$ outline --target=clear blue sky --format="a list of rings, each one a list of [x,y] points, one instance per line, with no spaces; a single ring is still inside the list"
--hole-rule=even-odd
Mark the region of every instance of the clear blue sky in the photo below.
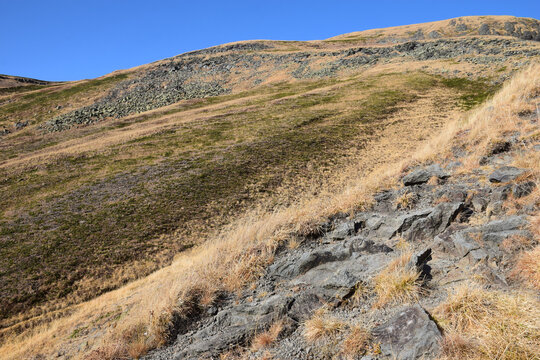
[[[252,0],[248,1],[205,1],[75,0],[0,0],[0,73],[32,77],[48,80],[72,80],[97,77],[118,69],[128,68],[193,50],[234,41],[252,39],[301,40],[322,39],[348,32],[431,21],[469,15],[509,15],[540,18],[540,0],[470,0],[390,1],[386,0],[352,1],[327,0],[293,1]]]

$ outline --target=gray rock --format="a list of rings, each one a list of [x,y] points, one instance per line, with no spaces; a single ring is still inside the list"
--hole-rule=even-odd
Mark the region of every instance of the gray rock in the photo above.
[[[482,246],[468,236],[468,232],[464,231],[465,232],[459,232],[455,234],[452,238],[453,243],[458,255],[461,257],[464,257],[472,251],[475,250],[479,250]]]
[[[374,195],[374,199],[378,202],[386,201],[390,199],[392,197],[393,193],[392,191],[383,191]]]
[[[478,31],[479,34],[482,35],[490,35],[491,33],[491,31],[489,25],[484,23],[484,24],[481,25]]]
[[[506,218],[492,221],[480,227],[481,231],[485,233],[495,232],[499,232],[511,230],[518,230],[524,228],[528,223],[524,216],[511,216]]]
[[[473,207],[476,212],[483,212],[486,208],[487,204],[487,200],[485,198],[481,197],[474,197],[471,203]]]
[[[532,181],[528,181],[523,183],[517,184],[512,187],[512,193],[515,198],[520,198],[528,195],[532,193],[532,192],[536,187],[536,183]]]
[[[343,222],[338,225],[337,225],[335,229],[326,235],[326,237],[330,240],[342,240],[351,235],[355,233],[355,227],[353,222]]]
[[[413,224],[420,219],[426,217],[432,213],[433,208],[428,208],[409,212],[403,215],[397,216],[393,214],[389,216],[374,215],[366,220],[366,226],[368,229],[370,236],[383,240],[387,240],[398,234],[402,233],[408,230],[411,226]]]
[[[489,177],[489,181],[493,183],[497,183],[506,182],[510,181],[514,179],[525,172],[525,170],[514,167],[508,166],[504,166],[494,171]]]
[[[15,125],[16,130],[19,130],[27,126],[28,125],[28,121],[19,121],[21,122],[17,122]]]
[[[500,201],[505,201],[511,193],[512,191],[512,186],[510,185],[503,185],[505,186],[501,186],[494,189],[491,195],[491,201],[495,202]]]
[[[428,182],[431,177],[437,177],[441,179],[449,178],[449,175],[443,171],[439,165],[432,165],[427,167],[416,170],[410,173],[403,177],[403,184],[406,186],[421,184]]]
[[[466,24],[462,23],[456,25],[456,30],[461,31],[466,31],[468,30],[468,26]]]
[[[357,253],[361,253],[363,252],[371,254],[380,253],[388,253],[394,250],[388,246],[384,244],[376,243],[374,241],[365,239],[359,239],[359,241],[356,241],[351,244],[351,248],[353,252]]]
[[[372,276],[379,272],[391,259],[386,253],[381,253],[377,254],[356,255],[344,261],[325,263],[313,268],[290,282],[294,285],[307,285],[320,290],[319,294],[324,295],[327,300],[340,297],[344,295],[354,286],[361,281],[366,281]]]
[[[467,256],[472,264],[488,258],[498,258],[502,255],[499,249],[499,245],[503,240],[516,235],[530,237],[528,231],[522,229],[527,223],[526,219],[521,216],[514,216],[503,219],[492,221],[484,225],[476,227],[468,227],[461,229],[451,229],[437,237],[436,242],[442,245],[441,250],[449,252],[455,252],[455,255],[462,258]],[[448,246],[450,242],[453,246]]]
[[[298,322],[306,320],[311,317],[314,311],[321,307],[324,303],[323,301],[317,294],[308,292],[303,292],[295,298],[293,303],[289,310],[288,315],[293,319]]]
[[[507,34],[508,35],[512,36],[514,34],[515,28],[515,23],[511,22],[505,22],[504,27]]]
[[[431,358],[437,355],[439,348],[439,343],[441,334],[437,326],[424,309],[418,305],[414,305],[406,308],[384,324],[375,328],[372,332],[374,336],[381,344],[381,349],[384,354],[398,360],[410,360],[422,358]]]
[[[427,216],[414,221],[409,228],[403,235],[407,240],[418,241],[432,237],[444,231],[456,217],[463,208],[463,203],[441,203],[434,208],[432,212]]]
[[[342,261],[350,257],[351,253],[348,244],[343,243],[324,247],[320,249],[305,252],[296,256],[287,257],[280,259],[269,267],[268,272],[270,278],[285,278],[290,279],[308,271],[313,268],[329,262]]]
[[[200,329],[190,336],[191,344],[174,355],[174,359],[189,359],[215,355],[232,346],[245,344],[256,332],[267,328],[275,321],[284,317],[293,299],[287,299],[279,295],[275,295],[259,302],[241,304],[219,312],[211,323],[207,326]]]

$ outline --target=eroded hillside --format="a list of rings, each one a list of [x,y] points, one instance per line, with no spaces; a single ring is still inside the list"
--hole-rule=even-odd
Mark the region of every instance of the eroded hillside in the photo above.
[[[382,220],[392,206],[403,201],[398,216],[407,216],[412,208],[420,214],[383,239],[370,224],[346,233],[346,241],[315,235],[327,216],[368,206],[353,196],[323,210],[318,204],[310,216],[289,212],[298,249],[282,252],[281,241],[292,243],[288,230],[280,235],[271,230],[249,230],[251,220],[311,199],[330,197],[382,167],[412,155],[417,146],[451,122],[491,97],[511,75],[540,59],[539,21],[506,17],[469,17],[434,23],[349,34],[326,40],[305,42],[251,41],[204,49],[92,80],[9,88],[0,93],[0,149],[0,239],[1,331],[6,357],[11,346],[30,334],[31,353],[53,354],[68,357],[82,355],[100,346],[91,356],[136,356],[132,346],[140,346],[140,354],[181,334],[173,350],[154,356],[168,358],[198,337],[207,347],[209,333],[229,332],[226,327],[205,328],[215,317],[201,314],[214,308],[235,315],[235,305],[264,302],[267,294],[289,297],[274,287],[276,279],[264,269],[275,260],[274,268],[285,257],[304,256],[309,251],[334,253],[347,264],[367,249],[353,250],[351,235],[367,237],[383,254],[371,273],[361,276],[364,282],[394,258],[386,253],[396,251],[396,234],[403,235],[412,254],[431,244],[410,242],[408,229],[424,228],[413,221],[438,216],[443,218],[426,240],[441,234],[452,221],[469,222],[473,196],[456,200],[457,188],[488,195],[491,187],[466,175],[428,188],[404,188],[388,193],[368,215]],[[284,238],[265,249],[255,247],[243,257],[232,250],[223,267],[203,276],[190,269],[185,258],[145,279],[92,301],[88,300],[167,265],[178,252],[205,257],[199,244],[245,227],[259,238]],[[202,304],[188,325],[179,325],[175,302],[179,292]],[[246,327],[237,338],[212,347],[212,357],[232,346],[249,344],[253,332],[263,331],[272,324],[261,321],[259,330]],[[118,321],[125,337],[116,354],[101,342]],[[302,335],[303,318],[289,314],[297,325],[285,324],[286,334]],[[232,295],[265,273],[254,294]],[[329,287],[348,296],[359,280],[354,275],[346,285]],[[353,251],[344,257],[329,248],[351,242]],[[309,268],[282,277],[286,288]],[[322,228],[346,229],[348,223],[333,219]],[[295,358],[286,344],[277,349],[280,358]],[[171,289],[158,301],[149,294],[163,287]],[[363,311],[378,299],[366,294],[369,300],[351,311]],[[60,338],[49,342],[51,321]],[[322,294],[326,286],[303,282]],[[172,280],[174,272],[185,278],[179,284]],[[185,356],[198,356],[207,350],[200,349]],[[534,126],[538,120],[533,116],[525,119]],[[150,315],[156,308],[167,316]],[[536,137],[534,128],[522,136]],[[237,234],[245,241],[248,247],[251,237]],[[192,281],[205,284],[194,290]],[[138,321],[125,321],[126,313]],[[518,209],[519,216],[532,214]],[[349,268],[335,263],[343,271]]]

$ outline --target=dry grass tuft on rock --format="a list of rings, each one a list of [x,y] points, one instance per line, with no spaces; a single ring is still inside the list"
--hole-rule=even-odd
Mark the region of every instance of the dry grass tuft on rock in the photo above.
[[[377,296],[377,300],[373,307],[379,308],[391,303],[407,303],[417,301],[422,291],[421,286],[418,281],[420,274],[415,268],[408,265],[412,256],[412,252],[405,252],[395,259],[376,276],[374,280],[375,285],[374,288]]]
[[[272,324],[268,330],[255,336],[252,342],[252,350],[256,351],[271,346],[278,338],[282,331],[284,327],[283,321],[278,321]]]
[[[305,322],[305,330],[304,335],[307,341],[314,342],[318,340],[334,336],[343,331],[346,327],[346,323],[330,314],[327,309],[322,308],[315,312],[313,317]]]
[[[521,254],[512,273],[513,276],[521,280],[528,286],[536,290],[540,290],[540,245],[537,245],[533,250],[528,251]]]
[[[360,326],[354,326],[343,342],[341,346],[341,353],[348,359],[355,359],[359,356],[363,356],[371,349],[372,339],[371,334],[367,330]]]
[[[399,209],[410,209],[414,207],[416,201],[416,197],[414,193],[411,192],[407,192],[402,195],[396,199],[395,204],[396,208]]]

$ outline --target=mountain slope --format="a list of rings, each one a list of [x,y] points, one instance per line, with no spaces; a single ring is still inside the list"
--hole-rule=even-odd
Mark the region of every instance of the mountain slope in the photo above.
[[[0,93],[0,126],[5,127],[0,142],[0,175],[1,231],[0,266],[2,338],[7,339],[75,311],[80,303],[169,264],[175,254],[214,238],[226,225],[237,226],[236,222],[251,207],[271,212],[315,195],[335,192],[378,167],[411,153],[418,143],[493,94],[513,73],[540,58],[538,20],[506,17],[469,17],[433,23],[348,34],[327,40],[307,42],[249,41],[200,50],[92,80],[46,85],[42,88]],[[119,312],[106,305],[94,314],[92,322],[102,327]],[[73,344],[102,330],[82,331],[71,325]],[[226,279],[224,291],[236,290],[253,279],[239,277],[237,284]],[[349,210],[359,205],[352,200],[332,209]],[[129,300],[114,301],[123,311],[134,306]],[[268,260],[263,256],[252,265],[265,266]],[[66,356],[73,355],[74,348],[67,346]],[[317,219],[330,215],[322,210]],[[78,321],[87,322],[86,313]]]

